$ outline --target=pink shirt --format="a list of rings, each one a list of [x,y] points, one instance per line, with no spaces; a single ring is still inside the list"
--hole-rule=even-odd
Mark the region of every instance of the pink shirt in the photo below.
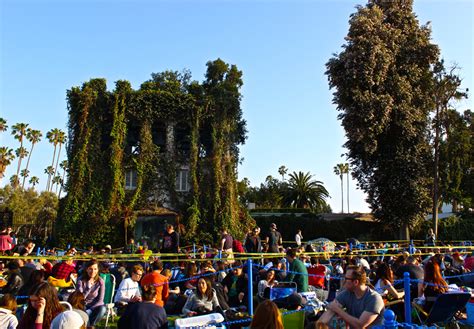
[[[0,251],[4,251],[11,250],[13,247],[13,241],[10,235],[6,234],[2,235],[0,235]]]

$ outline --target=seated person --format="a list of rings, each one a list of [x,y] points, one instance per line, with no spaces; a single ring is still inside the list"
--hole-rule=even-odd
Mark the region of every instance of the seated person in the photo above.
[[[335,300],[328,304],[327,309],[323,314],[318,321],[318,325],[326,325],[331,322],[333,316],[337,316],[344,320],[351,328],[365,328],[374,325],[379,325],[383,323],[384,304],[381,296],[366,285],[367,279],[365,269],[361,266],[355,266],[351,265],[347,267],[344,279],[344,289],[337,295]]]
[[[212,288],[212,284],[210,280],[206,277],[199,278],[196,291],[190,296],[188,298],[186,303],[183,308],[182,312],[184,316],[192,316],[210,313],[217,311],[220,307],[215,290]]]
[[[71,258],[69,259],[63,260],[63,261],[54,265],[51,271],[51,276],[55,278],[56,279],[62,279],[66,281],[70,280],[72,274],[76,274],[76,270],[74,265],[73,264],[74,260]]]
[[[140,291],[139,282],[143,274],[143,270],[142,266],[138,265],[133,265],[131,272],[131,277],[123,280],[118,287],[117,292],[115,296],[114,301],[118,307],[122,307],[129,303],[137,302],[141,301],[141,295]]]
[[[156,289],[153,285],[145,285],[143,288],[143,292],[142,296],[143,302],[139,302],[128,305],[124,313],[120,318],[118,322],[118,329],[163,329],[168,328],[168,322],[166,313],[163,308],[155,303],[155,299],[157,294]]]
[[[234,267],[231,273],[228,274],[222,282],[225,290],[229,298],[229,305],[232,307],[236,307],[244,305],[247,305],[248,284],[248,280],[243,270],[241,261],[236,261],[233,265]]]
[[[447,282],[443,278],[441,272],[440,267],[438,263],[434,261],[429,261],[425,267],[424,281],[420,289],[419,294],[420,298],[423,294],[425,298],[424,310],[429,313],[437,297],[442,294],[448,292],[448,286]]]
[[[401,299],[404,295],[404,291],[400,292],[395,289],[393,285],[393,273],[390,266],[386,263],[381,263],[377,268],[376,273],[374,290],[380,294],[383,298],[392,299]]]
[[[104,304],[105,288],[105,282],[99,275],[99,271],[98,262],[95,260],[90,260],[85,265],[85,270],[80,280],[78,280],[77,286],[77,290],[84,294],[86,305],[86,311],[89,316],[89,326],[95,326],[102,318],[106,312],[106,308]]]
[[[275,278],[275,271],[271,269],[267,271],[265,279],[259,281],[257,291],[258,297],[264,299],[269,297],[265,295],[265,290],[274,286],[277,282]]]
[[[15,314],[17,307],[17,303],[14,295],[9,294],[4,294],[0,299],[0,327],[6,329],[17,329],[18,321]]]

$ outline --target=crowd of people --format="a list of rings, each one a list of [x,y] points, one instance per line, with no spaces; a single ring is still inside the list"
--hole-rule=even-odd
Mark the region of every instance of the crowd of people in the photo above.
[[[215,249],[191,251],[180,248],[179,235],[171,224],[167,226],[163,236],[160,252],[169,256],[157,257],[139,257],[140,250],[132,238],[120,252],[131,254],[129,259],[120,257],[114,260],[112,248],[108,245],[96,252],[92,247],[80,253],[72,246],[59,261],[37,257],[33,250],[35,246],[32,241],[26,241],[20,246],[13,247],[7,238],[0,238],[0,247],[9,245],[14,248],[0,250],[5,254],[23,256],[18,258],[5,258],[0,263],[1,278],[0,283],[0,328],[69,328],[94,328],[105,316],[109,304],[113,305],[112,311],[119,315],[118,328],[167,328],[169,316],[188,317],[220,312],[227,320],[235,319],[247,310],[249,299],[249,279],[253,284],[254,295],[250,297],[257,306],[250,328],[283,328],[279,307],[291,310],[303,307],[306,302],[301,294],[314,291],[318,299],[329,302],[325,312],[319,317],[306,319],[307,328],[331,326],[335,318],[354,329],[382,323],[385,306],[394,301],[403,301],[404,292],[400,280],[407,271],[413,280],[411,287],[411,297],[424,299],[423,307],[428,311],[437,296],[449,292],[449,284],[456,283],[460,286],[472,286],[474,275],[447,280],[445,274],[468,273],[474,268],[474,255],[464,256],[457,250],[443,251],[435,246],[412,253],[405,251],[397,256],[373,253],[369,255],[352,250],[346,245],[342,257],[330,258],[330,253],[316,253],[312,246],[303,244],[302,231],[298,232],[293,245],[285,249],[276,225],[271,224],[267,237],[260,239],[260,227],[253,228],[241,244],[224,229]],[[293,294],[271,301],[270,291],[284,283],[291,283],[295,290]],[[251,278],[246,263],[238,259],[241,252],[263,254],[255,258]],[[117,285],[113,300],[106,301],[107,280],[112,276]],[[399,318],[403,318],[401,303],[393,303],[392,308]],[[66,300],[71,309],[63,309]]]

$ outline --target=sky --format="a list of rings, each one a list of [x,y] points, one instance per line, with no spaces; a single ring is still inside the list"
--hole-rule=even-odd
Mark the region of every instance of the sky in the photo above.
[[[247,177],[253,186],[259,186],[269,174],[279,178],[278,169],[282,164],[292,171],[310,172],[327,187],[331,197],[328,201],[334,212],[341,212],[340,179],[333,172],[333,166],[343,162],[345,135],[339,121],[325,74],[325,64],[332,55],[341,51],[348,28],[348,20],[356,5],[364,5],[366,1],[344,0],[166,0],[81,0],[56,1],[28,0],[0,0],[0,115],[10,126],[18,122],[28,123],[31,128],[42,130],[43,140],[34,148],[30,173],[40,178],[40,189],[45,189],[47,177],[42,171],[52,162],[53,147],[45,138],[46,132],[53,128],[67,129],[66,91],[92,78],[106,78],[109,90],[113,89],[115,80],[129,80],[135,90],[155,72],[189,69],[195,80],[203,81],[207,61],[219,58],[243,70],[242,107],[248,130],[248,139],[241,149],[242,163],[238,169],[239,179]],[[442,56],[448,65],[456,64],[462,69],[458,72],[463,80],[463,88],[473,89],[473,32],[474,0],[415,0],[414,10],[421,24],[431,21],[433,43],[440,45]],[[356,181],[350,180],[350,211],[370,212],[363,191],[356,189]],[[18,143],[8,132],[0,134],[0,145],[17,149]],[[0,186],[7,184],[9,177],[16,172],[16,160],[8,168]],[[472,109],[472,98],[457,104],[459,110]]]

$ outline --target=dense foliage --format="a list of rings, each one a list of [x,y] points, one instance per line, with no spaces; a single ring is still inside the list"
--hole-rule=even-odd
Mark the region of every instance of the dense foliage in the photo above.
[[[225,227],[238,237],[251,219],[238,202],[236,188],[236,167],[239,160],[239,146],[246,141],[246,124],[240,107],[242,79],[242,72],[234,65],[228,65],[219,59],[207,63],[207,73],[203,82],[192,81],[188,70],[181,73],[168,71],[152,74],[152,79],[143,83],[138,90],[133,90],[128,81],[117,81],[114,91],[107,91],[105,79],[92,79],[81,86],[68,89],[69,126],[68,141],[69,179],[66,187],[67,195],[59,216],[57,228],[59,243],[76,242],[98,243],[108,241],[117,244],[123,243],[123,234],[133,222],[135,211],[166,206],[181,214],[185,230],[185,236],[188,240],[203,241],[215,239],[220,228]],[[190,192],[177,190],[177,174],[182,167],[189,169]],[[126,172],[136,171],[136,186],[129,190],[125,189]]]
[[[365,7],[360,6],[355,14],[351,15],[349,32],[342,52],[330,59],[327,65],[327,73],[331,89],[335,87],[334,98],[347,138],[346,146],[353,176],[357,179],[359,187],[369,195],[367,199],[376,218],[395,228],[404,228],[405,235],[409,226],[424,218],[429,206],[430,198],[430,170],[431,160],[429,133],[429,111],[435,107],[430,93],[433,82],[431,67],[438,59],[438,47],[430,43],[430,29],[426,26],[420,26],[412,9],[412,1],[375,1],[369,2]]]

